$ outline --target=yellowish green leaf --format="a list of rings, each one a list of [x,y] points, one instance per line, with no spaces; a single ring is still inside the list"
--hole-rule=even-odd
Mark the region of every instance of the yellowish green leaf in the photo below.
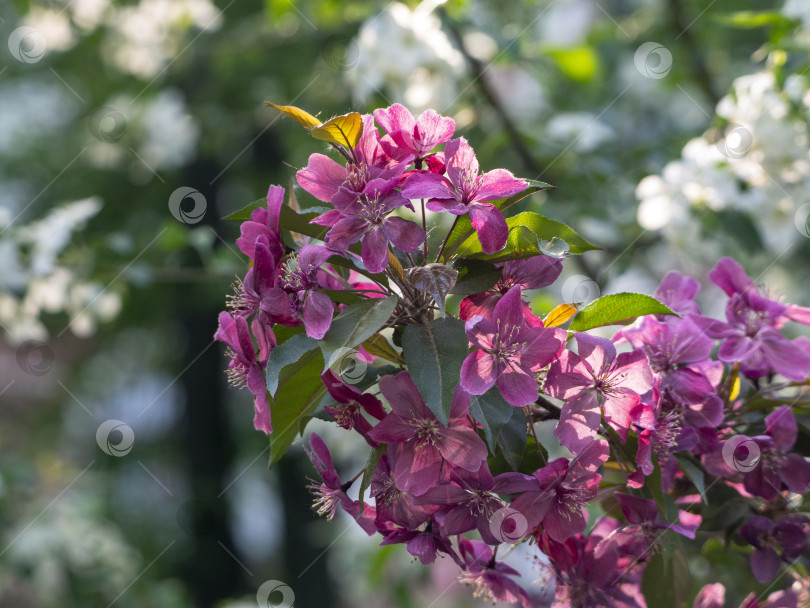
[[[310,133],[315,138],[352,149],[356,146],[362,133],[363,127],[361,115],[355,111],[347,114],[335,117],[325,123],[318,125],[311,129]]]
[[[282,105],[278,105],[271,102],[265,102],[265,104],[280,111],[297,122],[301,125],[308,129],[312,129],[321,125],[321,121],[314,116],[303,110],[295,106]]]

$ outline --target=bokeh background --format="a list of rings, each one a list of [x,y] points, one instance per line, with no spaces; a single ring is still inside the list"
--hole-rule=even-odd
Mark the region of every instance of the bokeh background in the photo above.
[[[341,519],[328,523],[313,514],[306,478],[315,474],[299,445],[273,470],[267,470],[267,439],[252,428],[252,398],[227,386],[222,346],[213,342],[216,320],[235,276],[246,271],[246,260],[233,245],[239,227],[220,219],[264,194],[270,183],[288,186],[296,168],[324,147],[263,102],[298,105],[323,117],[402,102],[416,114],[430,107],[453,118],[486,169],[499,167],[558,186],[530,204],[571,225],[603,249],[567,263],[563,279],[534,302],[542,314],[561,301],[587,301],[607,292],[652,290],[666,271],[674,268],[702,277],[721,255],[734,255],[757,280],[808,306],[810,159],[808,154],[810,6],[805,0],[614,0],[393,2],[325,0],[58,0],[31,2],[0,2],[0,512],[0,607],[253,607],[264,582],[277,580],[291,587],[297,606],[471,606],[470,591],[455,584],[455,565],[421,568],[400,546],[383,548]],[[745,561],[728,558],[717,544],[707,543],[688,564],[698,580],[721,576],[733,591],[735,576],[746,576]],[[341,470],[359,470],[364,453],[338,432],[317,428],[328,434]],[[524,556],[521,567],[542,578],[542,567]],[[704,304],[711,309],[715,293],[708,288]]]

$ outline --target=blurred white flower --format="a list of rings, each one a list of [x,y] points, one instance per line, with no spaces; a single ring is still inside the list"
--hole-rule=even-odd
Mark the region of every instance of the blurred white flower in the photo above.
[[[46,9],[39,7],[32,7],[22,21],[23,25],[34,28],[45,38],[46,51],[65,51],[76,45],[77,39],[71,27],[70,20],[63,10]]]
[[[144,130],[144,140],[139,149],[139,153],[152,167],[159,168],[172,169],[183,165],[193,158],[199,134],[199,127],[188,111],[180,92],[174,89],[163,90],[146,104],[141,118]]]
[[[800,203],[810,199],[810,159],[807,122],[790,112],[789,101],[810,100],[807,80],[800,77],[789,78],[783,93],[770,72],[761,72],[736,78],[728,94],[719,101],[715,112],[728,122],[722,132],[710,131],[702,137],[692,139],[684,146],[680,159],[668,163],[659,176],[648,176],[637,185],[636,196],[640,201],[637,217],[640,226],[650,230],[661,230],[669,246],[707,261],[719,253],[701,237],[699,208],[707,208],[716,211],[728,210],[747,214],[757,231],[759,238],[769,252],[782,256],[795,246],[804,237],[794,226],[793,217]]]
[[[548,104],[546,92],[538,79],[525,69],[514,65],[493,65],[483,73],[493,92],[507,112],[513,119],[523,124],[528,121],[537,121],[543,112],[547,110]]]
[[[451,103],[457,94],[459,77],[464,71],[463,55],[455,48],[441,28],[441,21],[431,12],[440,2],[426,0],[412,10],[400,2],[391,3],[380,13],[371,17],[361,26],[356,41],[359,54],[357,62],[348,69],[346,75],[354,96],[359,102],[364,103],[376,93],[385,89],[387,95],[396,100],[403,100],[413,112],[419,113],[430,107],[440,109]]]
[[[545,137],[563,146],[571,146],[572,150],[578,152],[591,152],[607,141],[615,137],[612,129],[603,123],[593,114],[586,112],[557,113],[547,124],[544,133]]]
[[[564,47],[570,47],[582,44],[585,40],[595,19],[599,14],[593,3],[588,0],[571,0],[562,2],[553,2],[547,7],[538,7],[537,11],[544,11],[537,23],[537,28],[540,40],[544,43]]]
[[[105,41],[106,52],[103,56],[121,70],[146,80],[155,77],[181,51],[184,32],[192,27],[207,31],[216,31],[222,25],[222,14],[210,0],[141,0],[137,5],[121,7],[113,13],[107,23],[115,30]]]
[[[42,276],[52,272],[57,257],[68,243],[73,232],[83,227],[88,219],[96,215],[101,208],[101,200],[97,197],[91,197],[55,208],[45,218],[31,223],[17,230],[18,240],[31,246],[31,253],[30,271],[35,276]]]
[[[5,81],[0,91],[0,154],[19,156],[33,145],[54,137],[62,128],[73,120],[76,112],[76,101],[56,79],[40,80],[33,78]]]

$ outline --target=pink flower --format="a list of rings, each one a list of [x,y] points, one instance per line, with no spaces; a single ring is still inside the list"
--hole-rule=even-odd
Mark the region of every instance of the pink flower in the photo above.
[[[583,451],[569,462],[566,458],[556,459],[530,476],[519,473],[505,473],[498,476],[493,491],[502,494],[521,493],[510,505],[525,516],[530,531],[541,524],[546,533],[555,541],[562,542],[573,535],[584,531],[586,522],[582,507],[595,497],[601,477],[596,471],[607,460],[609,453],[607,441],[593,441]]]
[[[563,330],[529,326],[524,317],[520,286],[515,286],[494,306],[493,320],[477,315],[466,322],[465,328],[468,339],[477,349],[465,359],[461,371],[461,387],[472,395],[483,395],[496,384],[505,400],[516,407],[522,407],[536,401],[538,394],[538,386],[533,370],[544,368],[557,356],[564,346],[565,334]]]
[[[473,541],[459,537],[459,547],[465,570],[459,577],[460,582],[474,587],[474,596],[486,598],[498,602],[520,602],[524,608],[530,608],[536,604],[525,590],[516,583],[511,577],[520,575],[517,571],[504,563],[495,561],[492,549],[481,541]]]
[[[235,242],[241,251],[251,259],[255,258],[255,246],[259,237],[264,236],[267,240],[269,251],[275,264],[279,264],[284,254],[284,247],[279,229],[279,214],[283,201],[285,190],[282,186],[270,185],[267,196],[267,207],[254,209],[251,214],[251,219],[242,223],[240,227],[241,235]]]
[[[417,163],[426,156],[437,146],[450,140],[455,130],[455,122],[450,118],[444,117],[431,109],[427,110],[417,119],[403,106],[399,104],[394,104],[386,109],[376,109],[373,114],[375,119],[387,134],[381,141],[381,145],[390,156],[398,160],[402,160],[410,156],[416,157]]]
[[[495,265],[502,268],[502,276],[493,288],[485,292],[468,296],[461,301],[460,306],[459,318],[466,321],[477,315],[492,319],[495,305],[511,288],[517,285],[524,289],[535,289],[548,286],[554,282],[562,271],[562,261],[546,256],[535,256],[525,260],[515,260]],[[523,311],[527,324],[537,327],[542,327],[542,321],[533,314],[528,303],[523,302]]]
[[[429,410],[407,371],[403,371],[394,376],[388,375],[381,378],[379,383],[380,389],[393,409],[369,434],[370,439],[382,443],[393,444],[394,476],[400,489],[419,496],[435,485],[440,476],[443,464],[448,463],[469,471],[477,471],[487,457],[487,449],[481,438],[468,424],[459,411],[463,400],[454,398],[448,427],[443,427],[434,414]]]
[[[321,378],[330,395],[339,405],[325,406],[324,410],[331,416],[340,427],[349,430],[353,429],[363,436],[372,447],[376,447],[377,443],[367,437],[372,427],[370,423],[363,414],[364,411],[378,420],[382,420],[386,414],[381,402],[372,395],[363,393],[356,388],[345,383],[332,370],[328,370],[322,374]]]
[[[254,406],[255,410],[254,427],[270,435],[272,431],[270,407],[264,375],[264,371],[270,350],[275,344],[275,338],[271,330],[264,330],[258,326],[263,324],[261,320],[254,319],[253,326],[259,345],[259,355],[257,360],[246,319],[240,316],[232,317],[227,311],[219,314],[219,326],[213,338],[224,343],[229,347],[227,353],[231,358],[228,373],[231,384],[238,387],[246,386],[254,396]]]
[[[364,265],[372,273],[382,272],[388,265],[388,247],[390,242],[402,251],[415,252],[426,238],[425,231],[415,223],[396,216],[390,215],[396,208],[411,205],[395,187],[397,182],[377,179],[367,183],[359,194],[342,187],[331,200],[338,215],[329,217],[336,220],[323,240],[328,248],[338,251],[345,251],[353,244],[362,239],[361,254]],[[320,223],[329,212],[312,221]]]
[[[778,331],[787,322],[793,320],[810,325],[810,309],[781,303],[762,294],[740,265],[730,257],[721,259],[709,275],[713,283],[723,289],[730,296],[726,308],[727,323],[705,317],[692,317],[710,337],[724,340],[716,356],[723,362],[740,362],[743,373],[754,378],[776,372],[791,380],[802,381],[810,374],[810,356],[803,350],[798,342],[789,340]]]
[[[355,161],[345,166],[322,154],[310,155],[307,167],[297,172],[296,178],[300,186],[317,199],[329,203],[341,187],[360,193],[368,182],[375,179],[392,180],[399,180],[405,168],[412,161],[411,157],[404,159],[399,163],[388,157],[380,145],[379,134],[376,129],[371,115],[363,115],[363,132],[354,151]]]
[[[500,200],[523,191],[528,187],[528,182],[516,178],[509,172],[500,168],[479,176],[479,165],[473,150],[464,138],[458,138],[448,143],[445,148],[446,166],[446,177],[429,171],[410,175],[401,189],[407,199],[428,199],[427,208],[432,211],[448,211],[455,215],[469,214],[471,223],[476,231],[484,253],[493,253],[503,248],[508,237],[508,227],[500,211],[488,201]]]
[[[626,439],[632,420],[631,411],[640,403],[640,396],[648,392],[653,386],[652,374],[644,354],[640,351],[620,354],[617,358],[615,347],[609,340],[578,332],[576,336],[579,354],[565,350],[551,366],[545,384],[545,391],[555,398],[566,399],[555,434],[562,444],[576,453],[592,443],[601,422],[603,409],[606,422],[614,428],[622,439]]]
[[[322,483],[313,483],[310,487],[316,498],[315,503],[318,513],[332,519],[340,507],[354,518],[363,530],[370,535],[376,533],[376,528],[374,524],[375,514],[374,508],[364,503],[361,513],[359,501],[353,501],[345,494],[349,484],[344,488],[336,471],[329,450],[321,438],[313,432],[310,438],[310,445],[306,452],[316,469],[322,477]]]

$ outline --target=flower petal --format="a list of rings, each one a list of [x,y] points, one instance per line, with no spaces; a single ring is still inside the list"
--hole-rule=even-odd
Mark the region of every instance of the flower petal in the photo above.
[[[415,223],[395,216],[386,218],[382,225],[382,229],[388,239],[399,249],[406,252],[412,252],[417,251],[426,238],[425,233],[421,227]]]
[[[506,243],[508,235],[508,227],[504,218],[500,211],[493,205],[489,203],[472,203],[468,205],[468,211],[472,226],[476,231],[484,253],[491,254],[503,248]]]
[[[369,272],[376,273],[383,272],[388,265],[388,239],[380,226],[374,226],[365,236],[362,241],[361,252],[363,262]]]
[[[482,350],[478,350],[466,357],[462,365],[460,377],[462,388],[472,395],[482,395],[494,386],[498,376],[498,371],[495,365],[495,359],[493,355]]]

